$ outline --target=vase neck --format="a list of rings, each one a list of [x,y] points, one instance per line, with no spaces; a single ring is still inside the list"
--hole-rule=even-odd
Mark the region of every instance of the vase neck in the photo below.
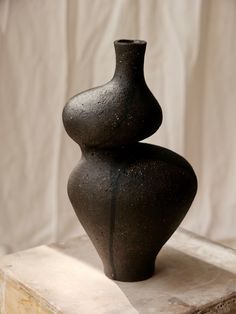
[[[146,47],[146,42],[139,40],[127,40],[118,40],[114,42],[116,57],[116,67],[114,77],[124,79],[122,78],[135,79],[139,80],[144,78],[144,74],[143,70],[144,64],[144,58]]]

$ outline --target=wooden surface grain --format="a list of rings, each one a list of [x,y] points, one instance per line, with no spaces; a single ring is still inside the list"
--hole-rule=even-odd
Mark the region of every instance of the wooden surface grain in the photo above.
[[[101,261],[87,236],[72,239],[64,243],[38,247],[0,258],[0,314],[47,314],[51,313],[64,314],[117,314],[121,313],[130,314],[136,313],[146,314],[153,313],[176,314],[218,314],[223,313],[236,314],[236,254],[234,250],[209,241],[184,230],[179,229],[159,254],[156,261],[156,274],[151,278],[142,282],[128,283],[109,280],[103,273]]]

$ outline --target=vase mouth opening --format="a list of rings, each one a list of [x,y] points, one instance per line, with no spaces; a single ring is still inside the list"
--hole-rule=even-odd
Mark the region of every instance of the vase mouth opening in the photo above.
[[[118,40],[117,40],[114,42],[116,46],[117,45],[146,45],[146,41],[142,40],[124,39],[120,39]]]

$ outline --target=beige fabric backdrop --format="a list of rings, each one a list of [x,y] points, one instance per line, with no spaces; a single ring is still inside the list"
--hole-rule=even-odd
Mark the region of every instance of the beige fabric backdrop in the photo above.
[[[2,252],[8,252],[67,238],[83,232],[75,216],[66,194],[66,184],[68,176],[80,156],[79,147],[68,138],[63,129],[61,119],[62,108],[69,97],[83,90],[107,82],[112,76],[115,66],[113,40],[121,38],[140,38],[148,41],[145,69],[147,83],[162,106],[165,120],[159,131],[147,141],[165,146],[183,155],[192,163],[199,180],[199,193],[182,226],[214,239],[236,239],[235,221],[236,217],[236,146],[235,139],[236,61],[235,57],[236,45],[236,0],[206,0],[112,0],[39,0],[0,0],[0,124],[1,146],[0,178],[1,182],[0,233],[0,245]]]

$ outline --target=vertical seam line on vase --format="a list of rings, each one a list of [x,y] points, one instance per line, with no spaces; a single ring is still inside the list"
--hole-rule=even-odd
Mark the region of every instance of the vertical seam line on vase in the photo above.
[[[120,167],[118,170],[114,171],[113,170],[111,165],[110,177],[111,175],[111,181],[112,191],[111,200],[110,217],[110,221],[109,240],[109,256],[112,273],[112,278],[116,280],[116,270],[114,260],[114,234],[115,230],[116,212],[116,203],[117,197],[118,183],[121,172],[121,171]]]

